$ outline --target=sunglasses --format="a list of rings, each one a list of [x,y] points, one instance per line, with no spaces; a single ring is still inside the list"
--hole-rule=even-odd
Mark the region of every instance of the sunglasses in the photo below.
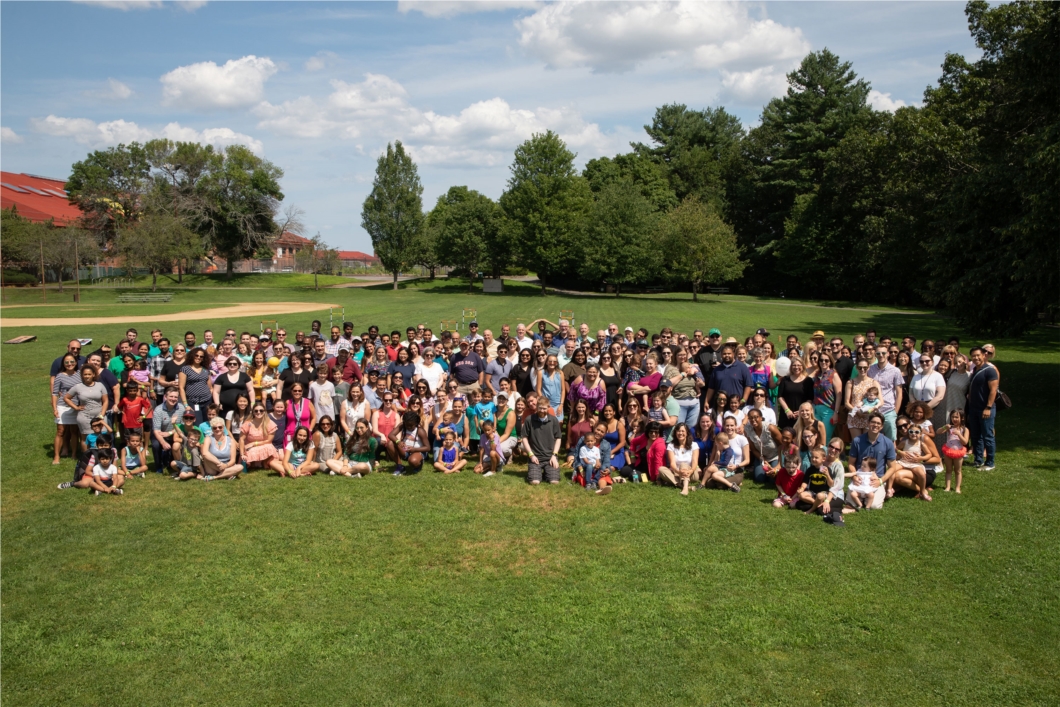
[[[224,427],[222,426],[212,426],[211,429],[215,431],[219,431],[224,429]]]
[[[255,408],[253,411],[254,414],[262,414],[266,411],[262,408]]]
[[[229,363],[228,362],[227,367],[237,367],[240,365],[237,363]]]

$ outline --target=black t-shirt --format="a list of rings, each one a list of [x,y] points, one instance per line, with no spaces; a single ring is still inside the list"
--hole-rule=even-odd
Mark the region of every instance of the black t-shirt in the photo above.
[[[823,468],[810,466],[805,473],[805,477],[807,485],[807,491],[814,494],[822,492],[828,492],[830,488],[827,476]]]
[[[855,367],[855,363],[851,357],[847,356],[841,356],[835,361],[834,368],[839,375],[844,386],[850,379],[853,371]]]
[[[280,374],[279,378],[283,385],[282,400],[287,401],[292,400],[291,388],[295,382],[301,383],[303,387],[303,394],[307,397],[309,392],[310,374],[307,370],[303,369],[296,375],[292,368],[287,368]]]
[[[114,403],[113,396],[114,387],[118,385],[118,379],[109,369],[102,367],[99,371],[99,382],[105,386],[108,396],[112,398],[111,403],[112,405]]]
[[[159,375],[159,380],[167,382],[174,382],[178,380],[182,365],[171,360],[164,363],[164,364]]]
[[[720,347],[716,350],[712,349],[709,345],[701,348],[696,355],[694,361],[699,367],[707,384],[703,389],[704,394],[711,385],[712,381],[712,373],[715,362],[721,364],[721,355],[722,351]]]
[[[780,379],[778,386],[778,395],[787,405],[790,410],[797,411],[804,402],[813,402],[814,398],[813,381],[812,377],[806,376],[803,381],[797,383],[792,381],[789,375]],[[783,409],[778,410],[778,418]]]
[[[971,378],[969,392],[969,409],[980,412],[986,408],[986,404],[989,398],[989,382],[999,380],[997,369],[992,364],[984,364],[982,368],[975,371]]]

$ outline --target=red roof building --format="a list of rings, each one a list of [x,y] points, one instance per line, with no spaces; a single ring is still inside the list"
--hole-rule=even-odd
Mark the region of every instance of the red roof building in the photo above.
[[[339,259],[344,266],[361,265],[371,265],[376,264],[380,261],[376,256],[358,251],[340,250],[337,251]]]
[[[0,207],[7,209],[14,207],[20,216],[34,222],[46,222],[52,219],[57,226],[67,226],[79,220],[83,214],[79,208],[69,203],[65,189],[65,181],[20,173],[5,172],[0,172]]]

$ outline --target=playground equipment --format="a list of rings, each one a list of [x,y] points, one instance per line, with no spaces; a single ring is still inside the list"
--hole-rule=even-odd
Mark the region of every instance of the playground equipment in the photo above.
[[[440,331],[452,331],[459,332],[460,323],[456,320],[441,320],[440,325]]]
[[[469,308],[465,308],[462,310],[461,321],[461,328],[466,330],[469,322],[477,319],[477,309]]]
[[[278,326],[277,320],[260,320],[260,334],[264,334],[264,332],[267,328],[272,330],[274,332],[277,330]]]
[[[559,319],[567,319],[572,327],[575,325],[574,310],[560,310]]]

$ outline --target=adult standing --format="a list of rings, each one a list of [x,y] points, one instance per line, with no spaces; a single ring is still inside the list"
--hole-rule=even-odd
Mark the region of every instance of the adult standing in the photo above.
[[[682,348],[678,353],[677,360],[678,371],[676,375],[669,379],[671,383],[671,398],[678,408],[678,424],[684,424],[691,430],[695,429],[701,408],[700,401],[700,393],[704,384],[704,379],[698,368],[688,360],[687,353]]]
[[[444,388],[447,374],[444,368],[435,358],[433,345],[425,344],[421,363],[417,364],[415,374],[415,379],[417,382],[421,380],[425,381],[429,386],[429,390],[433,392]]]
[[[958,354],[955,358],[953,368],[949,368],[949,363],[940,361],[937,369],[943,376],[946,381],[946,392],[944,400],[936,409],[932,421],[936,430],[949,423],[949,413],[954,410],[966,411],[971,377],[969,372],[968,359],[962,354]]]
[[[292,397],[291,389],[295,383],[303,385],[303,391],[308,388],[311,381],[310,374],[303,366],[303,360],[300,353],[292,353],[288,359],[289,367],[279,374],[279,398],[289,403]],[[389,366],[389,360],[386,365]]]
[[[875,380],[880,389],[880,397],[881,401],[879,409],[884,419],[884,433],[893,442],[896,438],[895,420],[903,402],[902,394],[904,379],[899,369],[888,361],[888,347],[880,343],[876,348],[877,362],[869,368],[868,375]]]
[[[824,424],[825,434],[822,440],[822,445],[832,438],[832,433],[839,420],[839,413],[840,397],[842,393],[842,385],[840,377],[833,367],[833,357],[830,351],[823,348],[818,354],[817,367],[813,374],[814,395],[813,406],[816,417]]]
[[[934,412],[945,399],[946,387],[946,381],[942,374],[936,371],[932,358],[924,357],[919,361],[920,371],[913,376],[909,384],[909,394],[910,402],[916,401],[925,403],[932,409],[932,414],[926,417],[933,418]]]
[[[397,356],[396,360],[391,362],[388,367],[388,379],[387,383],[388,387],[392,387],[395,379],[395,374],[401,374],[401,380],[403,387],[407,390],[411,390],[412,385],[416,370],[416,365],[412,362],[410,352],[408,346],[403,346],[397,349]]]
[[[846,383],[844,393],[844,406],[848,411],[847,426],[852,439],[862,434],[867,430],[869,418],[868,413],[862,410],[863,399],[870,388],[874,387],[878,389],[876,382],[867,375],[870,365],[869,360],[861,357],[855,365],[855,375]]]
[[[193,410],[196,414],[196,424],[200,424],[205,421],[206,409],[212,398],[210,383],[211,376],[209,365],[209,356],[203,348],[199,347],[189,351],[186,364],[181,368],[178,378],[178,385],[181,401],[186,408]]]
[[[226,371],[215,378],[212,387],[213,400],[220,408],[223,416],[236,409],[236,401],[241,394],[245,394],[252,407],[256,398],[252,379],[245,373],[241,371],[241,361],[237,356],[231,355],[226,362]]]
[[[489,389],[491,397],[495,397],[501,390],[500,383],[501,379],[508,378],[511,373],[513,366],[512,362],[507,358],[507,345],[498,343],[494,348],[494,358],[487,363],[485,370],[485,375],[484,379]]]
[[[152,388],[154,399],[161,401],[167,388],[160,380],[166,365],[174,359],[170,347],[170,342],[168,338],[160,337],[155,344],[154,348],[157,352],[149,358],[149,378]]]
[[[589,364],[586,368],[585,374],[575,379],[569,389],[568,396],[572,408],[579,401],[585,401],[590,416],[594,416],[599,413],[607,402],[607,389],[600,375],[598,364]]]
[[[64,371],[63,360],[66,355],[73,355],[77,361],[76,369],[80,369],[86,362],[86,357],[81,356],[82,345],[79,339],[71,339],[68,343],[66,352],[54,360],[51,365],[50,369],[49,392],[53,389],[55,376]]]
[[[547,356],[544,368],[539,370],[537,376],[536,391],[539,397],[545,400],[554,411],[556,416],[560,422],[563,418],[564,402],[566,398],[566,388],[563,375],[559,368],[557,356]]]
[[[776,387],[778,391],[778,404],[782,414],[778,414],[784,427],[794,422],[803,403],[812,403],[814,399],[814,379],[807,374],[802,359],[795,356],[789,356],[790,366],[789,373],[773,383],[772,387]]]
[[[532,361],[532,353],[529,348],[519,349],[518,358],[518,362],[514,365],[510,375],[516,390],[520,396],[525,397],[536,389],[537,378]]]
[[[561,427],[557,418],[548,412],[550,402],[542,395],[536,401],[536,414],[528,418],[523,424],[520,434],[524,449],[529,458],[527,479],[531,485],[539,485],[543,479],[552,484],[558,484],[560,479],[558,453],[562,437]]]
[[[485,364],[480,356],[471,349],[468,340],[460,340],[459,345],[459,353],[452,357],[450,364],[452,377],[458,383],[458,391],[465,395],[473,391],[478,391],[482,390],[485,373]]]
[[[749,368],[745,362],[736,360],[736,345],[727,343],[722,347],[721,356],[721,363],[713,368],[706,396],[707,401],[713,400],[716,393],[723,392],[729,397],[735,396],[741,401],[741,405],[745,404],[749,396],[754,383]]]
[[[847,472],[852,475],[861,470],[863,459],[871,457],[876,460],[875,477],[870,481],[876,492],[869,507],[875,509],[881,509],[886,496],[886,484],[897,470],[896,453],[894,443],[882,433],[884,428],[884,416],[878,412],[871,412],[869,416],[867,431],[853,440],[850,446]]]
[[[621,361],[616,362],[615,355],[613,352],[614,344],[610,350],[601,353],[600,362],[600,377],[604,384],[606,392],[606,403],[614,406],[616,411],[620,408],[619,393],[622,383],[622,379],[620,373],[620,367]]]
[[[82,382],[79,370],[79,357],[71,352],[61,356],[59,372],[52,375],[52,405],[56,427],[53,465],[59,465],[62,449],[67,448],[70,457],[77,458],[80,447],[79,432],[77,424],[77,412],[66,403],[65,396],[74,387]]]
[[[968,405],[968,424],[975,467],[985,471],[995,470],[995,440],[994,427],[996,415],[996,399],[998,391],[999,375],[993,364],[988,362],[983,347],[974,347],[969,351],[974,370],[969,382]]]
[[[92,432],[91,424],[94,419],[100,416],[108,406],[109,398],[106,387],[97,380],[98,376],[97,369],[89,365],[84,365],[80,371],[81,381],[68,389],[63,398],[66,405],[77,413],[76,420],[82,439]]]

